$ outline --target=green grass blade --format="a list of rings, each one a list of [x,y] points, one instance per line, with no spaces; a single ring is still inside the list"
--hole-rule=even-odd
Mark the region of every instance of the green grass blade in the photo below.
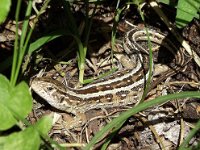
[[[15,71],[15,75],[13,81],[14,84],[16,84],[20,69],[25,53],[30,37],[26,39],[26,43],[24,45],[24,39],[25,41],[28,25],[29,21],[28,17],[31,15],[32,5],[32,0],[30,0],[28,4],[28,5],[26,13],[26,17],[27,17],[24,22],[23,24],[22,33],[21,38],[20,36],[20,41],[19,48],[17,65]]]
[[[56,38],[61,37],[59,36],[63,36],[63,33],[57,31],[46,35],[45,36],[38,39],[34,42],[30,44],[30,46],[28,50],[28,55],[30,56],[33,52],[41,47],[47,43],[55,39]]]
[[[95,6],[90,17],[89,16],[89,5],[88,0],[85,1],[86,9],[85,25],[84,36],[83,49],[79,49],[78,53],[78,57],[79,61],[78,59],[79,73],[79,82],[83,84],[84,82],[84,74],[85,66],[85,62],[87,51],[87,47],[89,39],[91,27],[92,25],[92,19],[96,11],[97,5],[96,3]]]
[[[195,128],[192,129],[189,134],[185,140],[181,145],[179,148],[179,150],[185,150],[187,148],[186,145],[187,147],[190,141],[199,130],[200,128],[200,119],[196,124]]]
[[[125,122],[127,120],[122,121],[124,122],[120,122],[120,124],[114,129],[110,135],[106,140],[103,145],[102,144],[101,150],[106,150],[113,137],[114,137],[121,128]]]
[[[45,44],[55,39],[56,38],[63,36],[72,36],[74,38],[78,45],[79,49],[83,49],[83,46],[79,38],[73,34],[65,30],[58,30],[56,31],[55,31],[46,35],[45,36],[40,38],[34,42],[30,44],[30,46],[28,50],[28,54],[30,55],[36,50]]]
[[[149,74],[145,87],[140,103],[142,103],[145,99],[146,95],[147,96],[150,86],[151,81],[153,74],[153,58],[152,45],[149,35],[148,29],[146,27],[146,23],[145,25],[145,29],[148,41],[146,42],[148,42],[149,54]],[[139,0],[136,0],[135,2],[138,6],[139,12],[142,19],[145,24],[145,19],[143,13],[141,9],[141,7],[139,3]]]
[[[100,140],[102,136],[103,136],[109,131],[116,127],[116,125],[117,125],[133,115],[150,107],[164,103],[170,100],[176,99],[187,98],[200,98],[200,94],[199,90],[198,92],[194,91],[196,92],[183,92],[179,93],[171,94],[165,96],[161,96],[153,100],[152,100],[145,102],[142,103],[127,111],[123,113],[117,118],[114,119],[101,130],[96,134],[90,142],[84,149],[84,150],[88,150],[92,148],[92,146]]]
[[[22,50],[24,43],[26,37],[29,24],[29,18],[31,13],[32,7],[32,0],[29,0],[28,3],[28,4],[26,12],[25,17],[22,28],[22,33],[20,39],[20,50]]]
[[[13,85],[15,85],[14,80],[16,69],[18,58],[19,44],[18,37],[19,39],[18,32],[18,27],[19,15],[21,7],[21,4],[22,0],[18,0],[16,10],[15,16],[16,26],[15,38],[14,47],[13,61],[12,66],[11,75],[11,80],[10,78],[11,85],[15,86]]]

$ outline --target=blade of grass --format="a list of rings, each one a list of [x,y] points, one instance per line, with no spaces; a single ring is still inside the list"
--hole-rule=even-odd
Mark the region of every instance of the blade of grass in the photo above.
[[[191,92],[183,92],[179,93],[171,94],[165,96],[161,96],[157,98],[156,99],[141,103],[133,108],[132,108],[127,111],[123,113],[117,118],[114,119],[97,133],[96,134],[92,139],[88,145],[84,148],[84,150],[88,150],[92,148],[92,146],[100,140],[102,136],[103,136],[108,132],[114,128],[128,118],[135,114],[148,108],[152,107],[156,105],[159,105],[166,102],[174,99],[189,98],[200,98],[200,92],[193,91]]]
[[[145,19],[143,13],[141,9],[141,5],[139,3],[141,2],[138,0],[132,2],[135,2],[138,7],[140,15],[145,25],[145,29],[148,41],[146,42],[148,42],[149,54],[149,73],[147,81],[145,87],[141,100],[138,102],[141,103],[145,100],[146,95],[147,96],[149,88],[150,88],[150,85],[153,74],[153,58],[152,45],[149,35],[148,29],[146,28]]]
[[[188,147],[185,146],[188,146],[189,143],[196,133],[199,132],[200,126],[200,119],[196,124],[195,128],[192,129],[189,133],[187,137],[183,143],[181,145],[178,150],[184,150]]]
[[[78,44],[77,42],[79,48],[78,49],[77,57],[78,61],[79,73],[79,82],[81,83],[85,82],[83,81],[84,71],[85,60],[87,49],[88,48],[84,45],[88,45],[86,44],[81,42],[81,40],[79,40]],[[80,36],[78,28],[75,22],[75,20],[72,14],[70,7],[70,3],[67,1],[65,1],[64,4],[64,8],[66,9],[67,15],[69,22],[70,22],[69,27],[72,32],[70,32],[76,36],[76,37],[80,39]],[[87,15],[86,17],[86,21],[85,21],[88,26],[87,22],[88,21],[87,19]],[[87,41],[87,33],[86,36],[85,41]],[[86,16],[87,14],[87,8],[86,10]]]
[[[79,49],[78,58],[79,58],[78,62],[79,70],[79,82],[83,84],[84,84],[84,74],[85,66],[85,62],[87,51],[87,47],[89,39],[89,37],[91,29],[92,23],[92,19],[94,15],[95,11],[96,13],[97,4],[95,4],[95,6],[90,17],[89,16],[89,4],[88,0],[86,0],[86,4],[85,2],[86,8],[86,12],[85,27],[85,31],[84,35],[85,39],[83,43],[83,49]]]
[[[146,32],[148,41],[149,55],[149,73],[147,81],[145,87],[144,92],[141,99],[140,103],[144,101],[146,96],[147,96],[150,86],[151,81],[153,74],[153,59],[152,46],[149,35],[148,29],[145,27]]]
[[[25,18],[23,22],[22,33],[20,37],[19,51],[18,56],[18,61],[15,72],[14,80],[14,84],[16,84],[18,76],[19,76],[19,73],[21,66],[26,50],[26,49],[28,42],[24,47],[24,41],[26,38],[29,22],[29,18],[31,14],[32,6],[32,0],[29,0],[28,3],[27,9],[26,11]],[[29,38],[28,40],[25,41],[29,42]]]
[[[51,0],[46,0],[43,5],[36,17],[34,21],[33,20],[32,29],[31,27],[28,33],[27,37],[23,46],[23,52],[24,54],[23,54],[21,59],[23,59],[23,58],[25,53],[28,53],[29,50],[28,49],[30,39],[36,24],[36,21],[37,23],[39,17],[44,11],[47,7],[50,1]],[[22,72],[23,74],[26,69],[28,64],[28,62],[23,63],[27,65],[24,65],[22,69]],[[27,58],[26,61],[30,60],[31,59]],[[29,58],[29,55],[28,56]]]
[[[116,135],[125,122],[126,120],[122,122],[114,129],[113,130],[109,137],[108,137],[101,148],[101,150],[106,150],[113,137]]]
[[[29,20],[32,9],[32,0],[29,0],[28,3],[27,10],[26,11],[25,18],[23,22],[22,29],[22,33],[20,37],[20,46],[19,44],[20,51],[23,47],[24,43],[27,33]]]
[[[19,38],[18,34],[18,30],[19,26],[18,25],[19,19],[19,15],[21,7],[21,4],[22,0],[18,0],[16,10],[15,16],[16,26],[15,38],[14,47],[13,60],[11,72],[11,76],[10,80],[11,84],[12,85],[14,86],[15,85],[14,80],[15,73],[18,59],[19,47],[19,43],[18,38]]]
[[[70,2],[69,1],[65,1],[63,2],[64,6],[63,4],[65,11],[66,9],[67,19],[69,23],[68,22],[69,27],[69,31],[73,34],[75,34],[79,39],[80,37],[80,36],[78,28],[76,24],[75,18],[73,16],[70,6]]]
[[[24,22],[23,23],[22,34],[20,38],[20,41],[18,39],[18,24],[19,16],[21,5],[21,0],[19,0],[17,4],[16,15],[15,14],[16,24],[16,34],[14,48],[13,61],[11,73],[11,84],[14,86],[16,83],[19,73],[20,69],[23,59],[24,56],[27,51],[27,49],[33,30],[35,26],[35,24],[38,19],[38,18],[43,10],[47,8],[48,4],[50,1],[51,0],[46,0],[38,15],[37,15],[35,20],[33,24],[33,26],[29,31],[28,35],[27,36],[28,25],[29,19],[27,18],[31,15],[32,5],[32,0],[30,0],[28,1],[28,5],[26,11],[25,17],[26,17]],[[19,41],[20,42],[20,46],[19,43]],[[23,70],[25,70],[24,68]]]
[[[28,49],[28,54],[30,57],[32,53],[36,50],[37,50],[44,45],[49,42],[59,37],[63,36],[63,31],[54,31],[54,32],[47,34],[44,36],[38,39],[32,43],[30,45]]]
[[[117,26],[120,18],[120,15],[125,8],[126,7],[124,7],[120,9],[119,6],[120,0],[118,0],[116,8],[116,14],[114,18],[114,23],[112,28],[111,39],[111,60],[113,65],[113,50],[115,45],[116,37]]]

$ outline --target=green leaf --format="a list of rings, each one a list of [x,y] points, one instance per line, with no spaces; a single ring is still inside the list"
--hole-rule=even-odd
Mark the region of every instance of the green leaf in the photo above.
[[[41,135],[46,136],[50,129],[51,129],[52,125],[52,121],[53,121],[51,117],[50,116],[46,116],[42,118],[35,124],[35,126],[40,134]]]
[[[9,12],[11,4],[11,0],[0,0],[0,24],[2,24],[5,20]]]
[[[7,105],[12,112],[13,112],[15,116],[16,114],[16,117],[20,117],[17,119],[22,119],[26,117],[31,110],[32,108],[32,98],[30,94],[28,85],[24,82],[22,82],[20,83],[14,88],[13,89],[10,93],[10,97],[7,101]]]
[[[199,19],[199,15],[197,14],[200,9],[200,0],[179,0],[178,3],[177,9],[176,22],[177,27],[181,28],[185,26],[187,24],[195,17],[198,19]]]
[[[12,114],[5,103],[6,103],[6,102],[9,98],[9,91],[12,89],[10,84],[7,78],[2,75],[0,75],[0,123],[1,121],[0,126],[0,130],[5,130],[13,126],[17,121]]]
[[[16,87],[12,87],[10,83],[6,77],[0,74],[0,117],[0,130],[4,130],[8,129],[14,125],[17,121],[18,120],[25,118],[31,110],[32,108],[32,99],[30,94],[28,85],[24,82],[22,82],[18,85]]]
[[[8,99],[9,97],[9,91],[12,89],[8,79],[4,76],[0,74],[0,103],[2,101],[3,103],[3,101]]]
[[[36,130],[35,131],[34,127],[30,127],[28,128],[27,128],[23,131],[16,133],[14,133],[8,136],[4,137],[0,137],[0,149],[3,150],[38,150],[41,140],[40,141],[40,136]]]
[[[17,120],[14,118],[12,114],[6,106],[0,103],[0,123],[1,121],[0,126],[0,131],[3,130],[4,130],[11,128],[15,123],[16,125]]]

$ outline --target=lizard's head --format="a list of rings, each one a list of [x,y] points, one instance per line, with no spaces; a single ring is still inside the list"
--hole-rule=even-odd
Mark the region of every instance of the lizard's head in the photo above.
[[[54,80],[49,77],[40,77],[42,78],[37,78],[33,79],[30,83],[31,89],[41,97],[52,106],[60,110],[61,110],[65,111],[71,108],[71,105],[66,102],[68,101],[65,101],[65,97],[63,93],[64,93],[65,89],[64,85],[56,80]]]

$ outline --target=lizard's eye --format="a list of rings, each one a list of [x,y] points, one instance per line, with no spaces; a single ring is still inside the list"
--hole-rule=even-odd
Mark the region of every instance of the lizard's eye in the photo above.
[[[50,85],[48,88],[47,86],[47,90],[51,91],[53,89]]]

